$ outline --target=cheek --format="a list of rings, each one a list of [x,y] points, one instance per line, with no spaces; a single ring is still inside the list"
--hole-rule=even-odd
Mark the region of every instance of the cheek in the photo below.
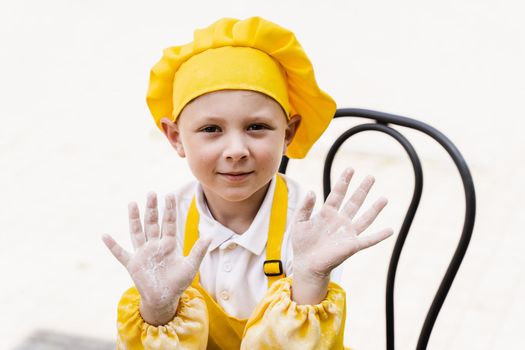
[[[197,142],[189,142],[185,144],[185,148],[186,158],[191,169],[195,172],[201,173],[214,169],[217,157],[217,147],[210,147],[207,143]]]
[[[210,149],[210,153],[203,149],[199,149],[201,150],[196,152],[195,151],[191,152],[187,155],[188,160],[192,167],[199,169],[208,169],[216,162],[216,158],[214,153]]]
[[[265,168],[274,168],[280,164],[282,157],[283,152],[284,140],[279,139],[275,139],[270,142],[261,143],[254,147],[257,157],[261,161],[266,165]]]

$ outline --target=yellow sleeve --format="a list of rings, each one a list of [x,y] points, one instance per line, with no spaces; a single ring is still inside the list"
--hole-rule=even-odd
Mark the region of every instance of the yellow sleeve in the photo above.
[[[118,331],[117,350],[175,350],[205,350],[207,346],[208,334],[208,317],[206,304],[200,293],[190,286],[183,294],[180,299],[175,318],[164,326],[153,326],[146,323],[142,318],[139,311],[140,296],[136,288],[132,287],[123,294],[118,306],[118,318],[117,325]]]
[[[284,278],[274,283],[268,291],[263,299],[257,306],[249,319],[244,332],[241,350],[274,350],[279,349],[296,350],[343,350],[344,329],[346,314],[346,304],[345,291],[334,282],[330,282],[326,298],[320,303],[316,305],[297,305],[291,298],[291,278]]]

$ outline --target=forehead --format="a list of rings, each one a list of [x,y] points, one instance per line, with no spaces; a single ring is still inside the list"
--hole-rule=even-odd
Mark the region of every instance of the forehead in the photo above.
[[[202,95],[193,100],[184,107],[178,119],[181,119],[187,115],[191,115],[191,119],[208,116],[219,117],[245,117],[249,116],[258,117],[263,117],[278,120],[286,120],[286,116],[280,104],[270,97],[262,93],[249,90],[220,90]]]

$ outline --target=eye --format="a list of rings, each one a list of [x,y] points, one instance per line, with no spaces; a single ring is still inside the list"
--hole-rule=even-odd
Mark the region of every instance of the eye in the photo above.
[[[252,124],[248,126],[248,130],[255,131],[266,129],[270,129],[269,128],[267,125],[261,124]]]
[[[214,125],[208,125],[210,126],[206,126],[200,129],[199,131],[206,133],[211,133],[220,132],[221,130],[218,126]]]

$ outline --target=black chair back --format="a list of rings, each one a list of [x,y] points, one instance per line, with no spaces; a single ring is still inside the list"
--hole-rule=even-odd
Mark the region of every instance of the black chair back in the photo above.
[[[347,130],[338,137],[329,150],[324,164],[323,179],[324,198],[326,199],[331,189],[331,172],[334,159],[337,152],[344,142],[352,136],[365,131],[377,131],[388,135],[398,141],[407,153],[412,163],[415,177],[414,192],[395,244],[389,266],[386,287],[386,320],[387,350],[394,350],[394,283],[399,260],[404,244],[420,201],[423,185],[423,173],[419,158],[412,144],[398,131],[389,125],[396,125],[417,130],[429,136],[440,144],[448,153],[457,167],[463,183],[466,204],[464,224],[459,242],[430,307],[420,333],[416,349],[421,350],[426,349],[432,329],[442,306],[464,257],[470,241],[474,226],[476,206],[475,190],[470,171],[464,159],[458,149],[444,134],[432,127],[420,121],[409,118],[371,110],[346,108],[337,110],[334,118],[352,117],[365,118],[375,121],[355,126]],[[283,157],[279,171],[284,174],[289,161],[288,157]]]

